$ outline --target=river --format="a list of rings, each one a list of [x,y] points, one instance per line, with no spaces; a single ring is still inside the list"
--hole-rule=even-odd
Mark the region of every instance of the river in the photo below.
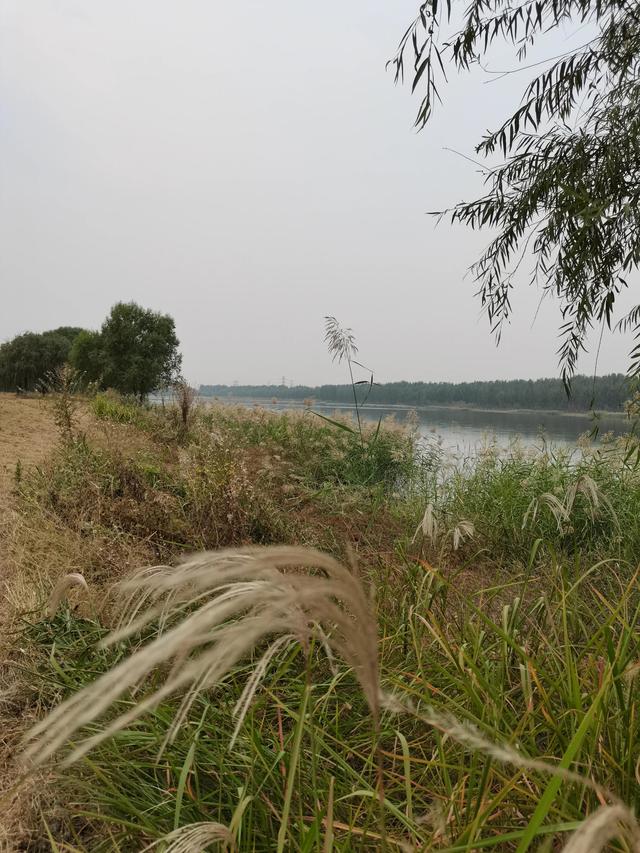
[[[368,422],[377,422],[380,418],[393,417],[400,423],[417,416],[419,430],[423,437],[432,439],[439,437],[444,448],[469,453],[488,442],[495,442],[498,446],[505,447],[518,438],[525,445],[539,445],[544,441],[557,447],[574,448],[579,437],[597,428],[596,440],[606,433],[623,434],[629,431],[630,423],[624,415],[608,414],[595,417],[591,415],[545,411],[488,411],[457,407],[422,407],[418,409],[401,406],[389,407],[366,405],[361,408],[361,417]],[[309,409],[301,401],[236,399],[225,401],[248,406],[258,405],[267,410],[278,411]],[[353,418],[356,412],[351,405],[317,402],[310,409],[328,417],[336,414]]]

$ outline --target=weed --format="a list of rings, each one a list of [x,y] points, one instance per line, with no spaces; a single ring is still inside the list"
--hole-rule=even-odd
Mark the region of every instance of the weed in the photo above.
[[[197,399],[197,391],[187,383],[187,382],[181,375],[173,384],[173,390],[175,398],[180,414],[182,425],[186,431]]]
[[[72,443],[76,438],[76,417],[79,404],[79,397],[85,386],[83,375],[69,365],[66,364],[49,373],[41,384],[40,389],[43,394],[53,395],[54,420],[59,431],[61,439],[64,443]]]

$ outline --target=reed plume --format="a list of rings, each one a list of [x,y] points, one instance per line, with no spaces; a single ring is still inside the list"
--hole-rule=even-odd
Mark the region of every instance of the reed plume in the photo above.
[[[379,714],[379,691],[376,624],[371,604],[359,577],[332,557],[318,551],[297,547],[274,546],[233,549],[197,554],[176,567],[157,567],[144,571],[123,585],[124,615],[120,626],[104,639],[103,647],[128,639],[155,622],[159,625],[153,640],[138,648],[112,669],[66,701],[29,731],[26,740],[26,758],[37,765],[49,760],[77,731],[101,717],[128,691],[139,690],[137,701],[99,729],[98,733],[81,741],[64,759],[65,766],[71,764],[108,737],[127,726],[171,695],[182,693],[185,697],[166,738],[172,738],[199,692],[216,686],[235,664],[271,639],[235,709],[239,725],[276,644],[281,648],[283,636],[306,647],[316,626],[324,626],[329,647],[353,668],[377,725]],[[145,694],[140,691],[149,673],[170,662],[174,663],[163,681]]]
[[[225,849],[234,849],[234,840],[232,834],[227,826],[214,822],[198,822],[178,828],[152,844],[144,848],[143,853],[154,850],[161,845],[167,844],[163,849],[164,853],[200,853],[215,844],[223,844]]]

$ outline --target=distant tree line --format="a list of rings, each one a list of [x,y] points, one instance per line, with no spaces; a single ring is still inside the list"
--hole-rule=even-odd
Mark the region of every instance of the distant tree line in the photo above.
[[[63,327],[40,333],[26,332],[0,345],[0,391],[27,392],[44,389],[49,376],[65,364],[71,365],[89,383],[100,389],[113,388],[124,394],[134,395],[142,399],[152,392],[168,385],[178,376],[181,362],[174,321],[170,316],[157,313],[131,302],[115,304],[98,332],[74,327]]]
[[[368,402],[383,405],[404,405],[415,406],[446,405],[450,406],[463,405],[481,408],[508,408],[571,411],[585,411],[591,408],[603,411],[621,411],[631,394],[628,377],[621,373],[596,377],[580,375],[574,377],[571,384],[571,395],[568,399],[562,379],[546,378],[531,380],[500,380],[457,383],[443,382],[393,382],[374,385],[368,396]],[[203,396],[266,398],[301,400],[308,399],[348,404],[353,402],[352,385],[295,386],[290,388],[282,385],[256,386],[200,385],[200,392]],[[361,389],[359,394],[364,397],[366,391]]]

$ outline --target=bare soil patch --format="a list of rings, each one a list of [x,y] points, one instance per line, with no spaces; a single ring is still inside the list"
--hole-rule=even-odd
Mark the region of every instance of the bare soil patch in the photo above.
[[[18,463],[24,468],[37,463],[45,457],[57,441],[57,433],[48,402],[37,399],[24,399],[8,394],[0,394],[0,509],[6,508]]]

